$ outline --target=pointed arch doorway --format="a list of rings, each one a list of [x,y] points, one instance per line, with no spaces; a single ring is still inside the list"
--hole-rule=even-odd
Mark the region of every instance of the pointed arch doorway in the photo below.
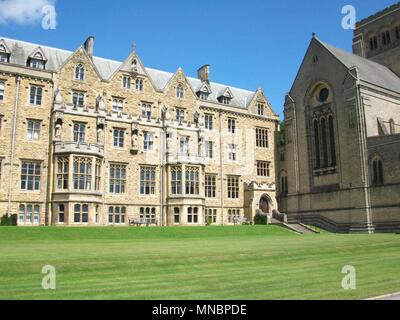
[[[270,214],[271,212],[271,202],[269,197],[264,195],[264,196],[261,197],[259,205],[260,210],[265,214]]]

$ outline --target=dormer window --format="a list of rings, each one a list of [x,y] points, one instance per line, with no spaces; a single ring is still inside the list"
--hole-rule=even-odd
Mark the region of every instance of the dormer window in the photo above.
[[[229,88],[226,88],[222,95],[221,94],[218,98],[218,101],[223,104],[228,105],[230,104],[233,97],[233,96]]]
[[[10,56],[8,52],[7,51],[6,47],[2,44],[0,46],[0,62],[7,63],[9,62],[9,56]]]
[[[43,56],[40,52],[36,52],[35,54],[28,59],[28,66],[35,69],[45,69],[45,60]]]
[[[211,93],[211,89],[207,83],[203,83],[202,87],[200,89],[197,93],[197,96],[202,100],[208,100],[208,98]]]
[[[223,96],[219,98],[219,102],[226,105],[229,105],[231,101],[231,98]]]
[[[177,88],[176,95],[177,93],[177,98],[180,99],[184,99],[184,89],[182,84],[179,84]]]
[[[208,100],[209,94],[210,93],[203,92],[199,92],[199,93],[198,95],[201,100]]]

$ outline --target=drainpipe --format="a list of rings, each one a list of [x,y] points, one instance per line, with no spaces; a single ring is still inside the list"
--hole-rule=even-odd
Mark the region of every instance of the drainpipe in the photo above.
[[[223,147],[222,128],[222,122],[223,124],[222,117],[222,113],[220,110],[219,115],[219,130],[220,146],[219,150],[220,156],[220,172],[221,186],[220,184],[221,190],[221,211],[222,209],[221,215],[222,221],[222,225],[224,225],[224,178],[223,173],[224,175],[223,168]]]
[[[166,226],[167,224],[165,212],[164,199],[164,180],[165,160],[164,162],[165,154],[164,144],[165,138],[164,140],[165,128],[165,123],[163,119],[162,121],[162,127],[160,131],[160,208],[161,222],[161,226]]]
[[[12,134],[11,139],[10,162],[9,180],[8,193],[8,202],[7,217],[10,217],[11,213],[12,198],[13,194],[12,192],[13,184],[13,173],[14,159],[15,147],[16,135],[17,121],[18,111],[19,97],[20,87],[21,77],[18,76],[16,80],[16,91],[14,109],[13,115],[13,119]]]

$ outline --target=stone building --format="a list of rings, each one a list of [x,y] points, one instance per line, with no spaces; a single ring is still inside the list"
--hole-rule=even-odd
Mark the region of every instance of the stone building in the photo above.
[[[354,35],[354,54],[336,48],[313,37],[290,92],[286,97],[284,111],[286,132],[285,143],[278,147],[278,177],[279,181],[278,201],[281,212],[287,213],[289,221],[299,221],[319,226],[337,232],[391,232],[400,230],[400,35],[400,3],[358,23]]]
[[[253,92],[211,82],[209,65],[199,68],[198,78],[189,78],[180,67],[174,74],[145,67],[134,49],[123,63],[94,56],[94,37],[89,37],[85,43],[73,52],[0,37],[0,216],[7,214],[18,214],[18,225],[126,225],[132,220],[160,225],[203,225],[208,221],[222,225],[252,219],[257,209],[269,214],[276,208],[275,179],[275,139],[279,120],[261,89]]]

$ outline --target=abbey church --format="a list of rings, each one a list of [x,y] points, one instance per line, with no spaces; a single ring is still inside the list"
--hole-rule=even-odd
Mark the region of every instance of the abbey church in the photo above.
[[[354,34],[353,53],[344,51],[313,37],[292,87],[286,97],[284,106],[285,142],[278,147],[278,178],[279,190],[277,195],[280,211],[286,213],[289,221],[316,225],[335,232],[391,232],[400,230],[400,23],[400,4],[397,4],[357,23]]]

